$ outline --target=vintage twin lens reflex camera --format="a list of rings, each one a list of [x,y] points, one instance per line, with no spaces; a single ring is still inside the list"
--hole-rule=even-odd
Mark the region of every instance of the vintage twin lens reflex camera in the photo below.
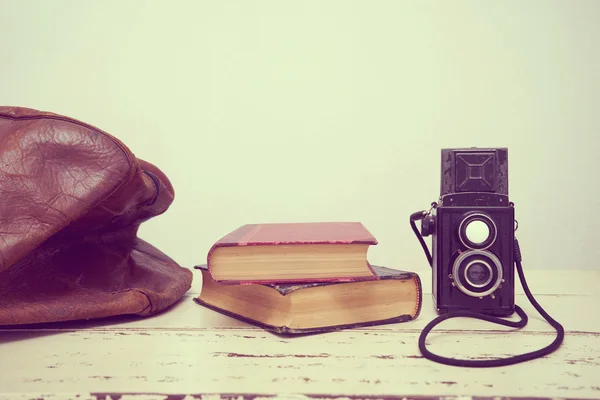
[[[434,303],[440,313],[464,310],[499,316],[508,316],[514,313],[514,265],[513,254],[515,225],[514,208],[508,197],[508,152],[506,148],[457,148],[441,150],[441,186],[439,202],[434,204],[430,212],[421,222],[421,236],[432,236],[432,278]]]

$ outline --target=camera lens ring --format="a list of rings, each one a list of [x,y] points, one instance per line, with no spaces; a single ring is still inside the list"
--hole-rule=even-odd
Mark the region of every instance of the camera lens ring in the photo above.
[[[471,250],[486,250],[496,241],[497,235],[497,227],[492,218],[485,214],[480,212],[473,212],[465,215],[460,222],[458,228],[458,238],[462,245]],[[470,240],[469,239],[466,233],[467,228],[471,222],[480,221],[487,225],[489,232],[487,239],[480,243],[475,243]]]
[[[465,279],[470,286],[477,288],[482,288],[488,285],[492,281],[493,277],[493,272],[492,268],[487,261],[479,259],[471,261],[466,265],[464,272]],[[489,273],[487,280],[483,283],[475,283],[470,279],[468,270],[475,265],[482,265],[486,267]]]
[[[453,264],[452,273],[456,287],[463,293],[472,297],[484,297],[494,292],[499,287],[502,282],[503,276],[503,269],[502,264],[496,255],[488,251],[480,250],[467,250],[469,251],[462,252],[456,259]],[[495,279],[494,283],[486,290],[481,292],[472,290],[466,286],[462,280],[462,275],[460,271],[462,265],[465,260],[471,257],[475,257],[478,256],[473,262],[482,263],[481,258],[491,261],[495,268],[496,274],[494,274],[494,268],[488,264],[491,269],[490,279],[486,285],[489,285],[493,279],[493,276],[496,275]],[[470,287],[472,285],[468,278],[466,278],[467,283]],[[477,288],[477,286],[472,287]]]

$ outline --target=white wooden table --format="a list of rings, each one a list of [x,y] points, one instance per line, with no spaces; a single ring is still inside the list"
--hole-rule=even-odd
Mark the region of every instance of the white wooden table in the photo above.
[[[432,305],[429,271],[419,269],[425,292],[423,309],[419,318],[414,322],[292,338],[282,338],[201,307],[191,300],[201,289],[201,276],[196,271],[194,286],[180,302],[167,312],[152,318],[114,318],[109,320],[47,325],[33,329],[0,329],[0,398],[15,399],[43,398],[104,399],[254,399],[258,398],[301,399],[320,398],[375,399],[479,397],[600,398],[600,294],[597,289],[600,282],[600,271],[526,271],[529,284],[541,305],[566,328],[566,336],[562,348],[546,358],[502,368],[470,369],[439,365],[422,358],[416,345],[419,332],[435,315]],[[490,358],[525,352],[544,346],[553,340],[554,332],[529,304],[519,286],[517,302],[531,317],[528,326],[520,332],[475,320],[456,319],[445,322],[431,334],[429,341],[432,351],[448,356]]]

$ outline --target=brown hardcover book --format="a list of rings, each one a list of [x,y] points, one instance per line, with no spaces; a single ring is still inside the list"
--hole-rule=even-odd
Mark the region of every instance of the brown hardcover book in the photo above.
[[[199,304],[228,316],[244,321],[275,333],[287,335],[326,332],[344,329],[409,321],[418,318],[422,305],[422,288],[419,276],[413,272],[401,271],[379,266],[371,266],[377,279],[367,281],[288,284],[221,285],[211,277],[206,265],[194,267],[202,271],[203,283],[201,293],[194,300]]]
[[[207,264],[212,278],[222,284],[328,282],[371,280],[377,279],[367,259],[368,248],[378,243],[371,233],[359,222],[317,222],[315,223],[281,223],[244,225],[223,237],[212,246],[207,255]]]

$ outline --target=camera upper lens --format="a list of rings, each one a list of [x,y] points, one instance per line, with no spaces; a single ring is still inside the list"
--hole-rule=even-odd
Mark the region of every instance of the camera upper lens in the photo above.
[[[486,241],[489,237],[491,232],[487,224],[480,220],[473,220],[467,224],[465,230],[465,235],[468,240],[473,243],[480,244]]]
[[[462,217],[458,226],[458,237],[461,242],[466,248],[476,250],[474,249],[481,250],[486,249],[494,243],[497,235],[497,229],[493,220],[486,214],[479,212],[471,212]]]

